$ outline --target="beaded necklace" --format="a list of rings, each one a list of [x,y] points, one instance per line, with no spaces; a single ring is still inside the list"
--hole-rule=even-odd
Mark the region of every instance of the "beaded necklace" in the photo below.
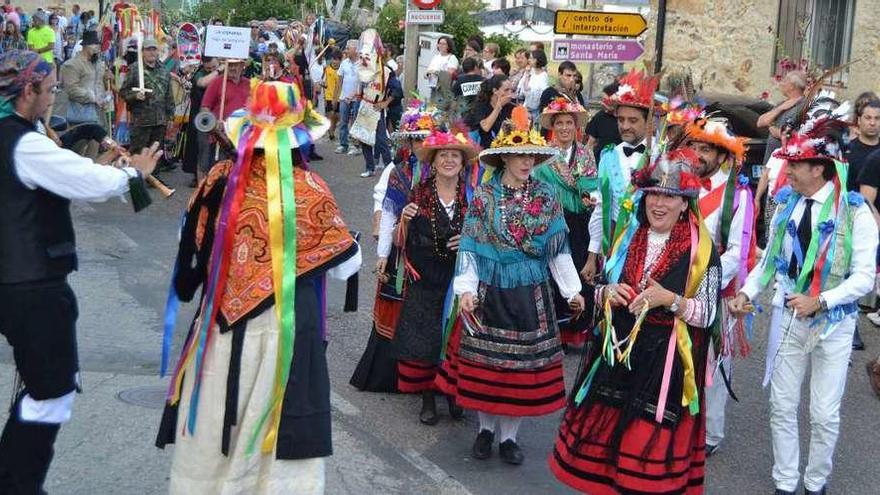
[[[430,199],[429,213],[432,235],[433,252],[436,257],[445,260],[450,258],[453,254],[446,246],[449,239],[445,237],[441,238],[438,231],[437,222],[437,216],[441,214],[448,217],[445,207],[440,200],[436,180],[431,185],[432,193]],[[449,220],[451,231],[457,233],[461,231],[463,220],[463,206],[464,202],[461,196],[461,182],[457,180],[453,206],[454,210],[452,216]]]

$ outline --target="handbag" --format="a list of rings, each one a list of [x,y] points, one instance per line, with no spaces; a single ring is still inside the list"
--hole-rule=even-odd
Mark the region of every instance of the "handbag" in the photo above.
[[[85,104],[69,101],[66,117],[69,123],[94,123],[98,122],[97,105],[93,103]]]

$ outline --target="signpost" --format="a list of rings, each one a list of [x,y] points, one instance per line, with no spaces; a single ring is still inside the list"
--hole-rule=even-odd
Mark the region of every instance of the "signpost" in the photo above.
[[[594,11],[559,10],[555,12],[554,34],[604,36],[631,37],[638,37],[647,30],[647,22],[641,14],[635,13],[618,13]]]
[[[553,60],[558,61],[568,60],[574,62],[629,62],[638,59],[644,52],[644,48],[640,42],[636,40],[596,39],[566,39],[554,39],[553,44]]]
[[[442,10],[408,10],[406,14],[406,24],[420,25],[431,24],[438,25],[443,23],[445,19],[445,12]]]

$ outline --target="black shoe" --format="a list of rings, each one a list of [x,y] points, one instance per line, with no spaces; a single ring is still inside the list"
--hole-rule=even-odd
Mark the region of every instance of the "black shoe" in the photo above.
[[[780,489],[777,488],[774,493],[774,495],[795,495],[795,492],[791,491],[788,491]]]
[[[320,161],[324,159],[322,156],[314,152],[312,152],[309,156],[309,160],[312,161]]]
[[[706,457],[710,457],[716,453],[720,448],[720,443],[712,445],[707,443],[705,447],[705,453]]]
[[[424,391],[422,394],[422,408],[419,415],[419,419],[422,424],[434,426],[439,422],[439,417],[436,410],[436,403],[433,391]]]
[[[854,332],[852,346],[852,350],[861,351],[865,349],[865,345],[860,335],[859,329],[860,328],[856,327]]]
[[[820,490],[816,491],[809,490],[805,488],[804,491],[805,495],[826,495],[826,486],[823,486]]]
[[[515,441],[510,439],[501,443],[499,449],[499,453],[502,460],[506,463],[514,465],[521,465],[524,459],[524,456],[520,448]]]
[[[463,408],[457,405],[454,397],[447,395],[447,403],[450,415],[454,420],[460,420],[464,417],[464,412]]]
[[[492,454],[492,446],[494,442],[494,432],[487,430],[481,430],[476,438],[472,448],[472,455],[475,459],[484,460],[490,458]]]

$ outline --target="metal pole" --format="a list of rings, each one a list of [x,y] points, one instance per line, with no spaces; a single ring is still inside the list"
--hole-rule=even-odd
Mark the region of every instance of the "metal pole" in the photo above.
[[[419,38],[420,26],[406,23],[405,28],[404,57],[404,95],[408,97],[417,88],[418,68],[418,58],[420,49],[419,44]],[[407,1],[406,6],[407,11],[415,8],[410,1]],[[407,18],[405,13],[404,20]]]
[[[663,57],[663,49],[665,33],[667,2],[666,0],[658,0],[658,10],[655,45],[655,56],[656,54],[654,73],[658,74],[662,71]]]
[[[595,63],[591,62],[588,67],[588,76],[589,80],[587,86],[587,99],[586,103],[592,100],[594,92],[595,87],[594,81]],[[595,0],[584,0],[584,7],[587,8],[588,7],[587,3],[589,3],[589,7],[594,8],[596,5]]]

